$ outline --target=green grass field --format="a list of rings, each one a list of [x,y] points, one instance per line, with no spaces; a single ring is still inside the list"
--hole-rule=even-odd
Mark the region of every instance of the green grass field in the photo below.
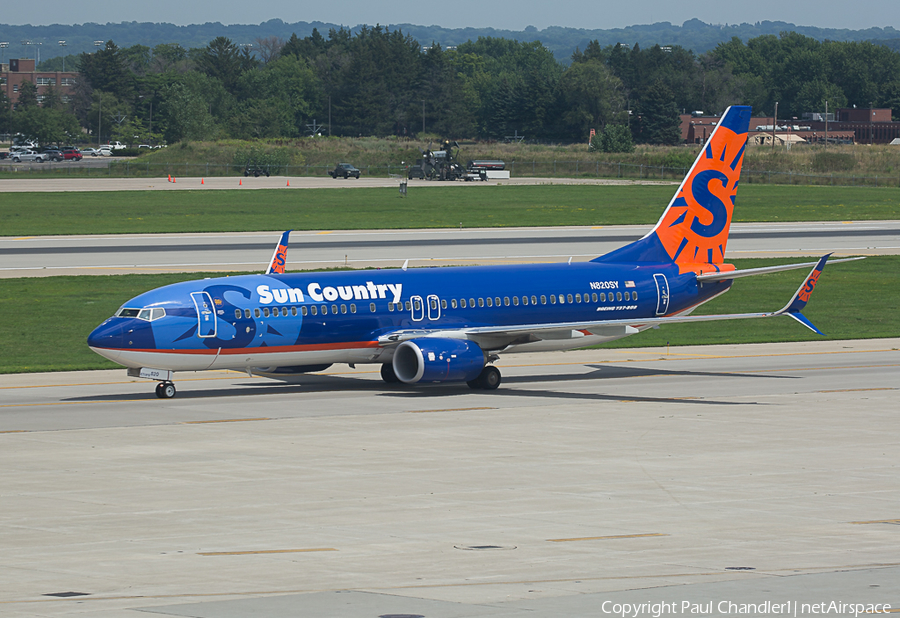
[[[0,201],[0,236],[23,236],[78,234],[260,231],[289,229],[303,230],[534,226],[649,224],[656,222],[674,193],[673,185],[651,186],[510,186],[478,183],[468,187],[411,186],[407,198],[401,198],[397,189],[334,189],[220,190],[40,193],[6,193]],[[746,185],[741,187],[733,220],[740,222],[759,221],[861,220],[900,219],[900,188],[885,188]]]
[[[94,354],[86,346],[86,337],[93,328],[110,315],[124,302],[140,293],[165,284],[205,277],[203,273],[188,274],[61,277],[9,279],[0,280],[0,301],[5,319],[0,322],[0,373],[10,373],[114,368],[118,366]],[[823,274],[805,314],[832,340],[900,336],[900,314],[895,310],[900,304],[900,256],[887,256],[828,266]],[[623,339],[610,345],[618,347],[758,342],[816,340],[822,339],[787,316],[768,319],[667,326]],[[781,308],[800,284],[807,271],[798,271],[739,279],[728,293],[700,308],[699,313],[726,313],[775,310]],[[737,260],[737,268],[749,268],[779,263],[789,263],[793,260]]]

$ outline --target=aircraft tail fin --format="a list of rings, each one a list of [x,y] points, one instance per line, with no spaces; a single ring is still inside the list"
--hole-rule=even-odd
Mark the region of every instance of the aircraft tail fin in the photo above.
[[[282,235],[278,245],[277,245],[265,274],[284,274],[285,270],[288,245],[288,241],[291,230],[287,230]]]
[[[683,271],[709,272],[721,270],[723,263],[746,143],[751,113],[750,106],[731,106],[726,111],[685,177],[656,226],[644,238],[593,260],[603,262],[648,262],[677,263]]]

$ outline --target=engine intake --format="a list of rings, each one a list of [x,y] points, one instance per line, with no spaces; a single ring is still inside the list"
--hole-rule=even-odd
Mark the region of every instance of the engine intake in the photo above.
[[[404,342],[398,346],[394,354],[392,363],[395,374],[403,383],[465,381],[474,380],[481,372],[485,365],[485,355],[476,343],[466,340],[434,338],[419,338]]]

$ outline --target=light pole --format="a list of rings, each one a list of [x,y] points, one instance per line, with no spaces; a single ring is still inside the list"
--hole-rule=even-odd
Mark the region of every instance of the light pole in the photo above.
[[[59,46],[63,47],[64,49],[67,45],[67,44],[65,40],[62,40],[58,41]],[[61,72],[65,73],[65,50],[63,50],[63,71]]]
[[[99,108],[98,111],[98,149],[100,146],[102,122],[102,92],[98,91]],[[104,42],[100,40],[94,40],[94,46],[99,48]]]

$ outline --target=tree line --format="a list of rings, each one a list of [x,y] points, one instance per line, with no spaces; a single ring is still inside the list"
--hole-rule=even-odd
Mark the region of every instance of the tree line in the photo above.
[[[449,50],[435,44],[424,49],[410,34],[377,26],[357,30],[331,29],[325,38],[315,28],[308,37],[259,38],[251,49],[220,36],[203,47],[187,49],[177,44],[120,48],[111,40],[100,50],[78,56],[79,79],[65,98],[59,88],[48,88],[39,104],[34,85],[22,88],[14,112],[6,100],[0,100],[0,124],[45,143],[72,141],[85,131],[94,139],[149,143],[226,139],[295,138],[314,133],[342,136],[438,136],[451,138],[512,139],[558,142],[586,142],[591,128],[603,137],[594,144],[603,149],[628,149],[631,143],[674,144],[680,142],[679,113],[697,110],[720,114],[730,103],[750,104],[757,115],[772,115],[777,100],[781,119],[806,112],[851,105],[890,107],[900,114],[900,54],[878,44],[854,42],[823,42],[795,33],[761,36],[744,43],[737,37],[700,56],[680,46],[601,45],[597,40],[576,51],[566,65],[540,43],[484,36]]]

